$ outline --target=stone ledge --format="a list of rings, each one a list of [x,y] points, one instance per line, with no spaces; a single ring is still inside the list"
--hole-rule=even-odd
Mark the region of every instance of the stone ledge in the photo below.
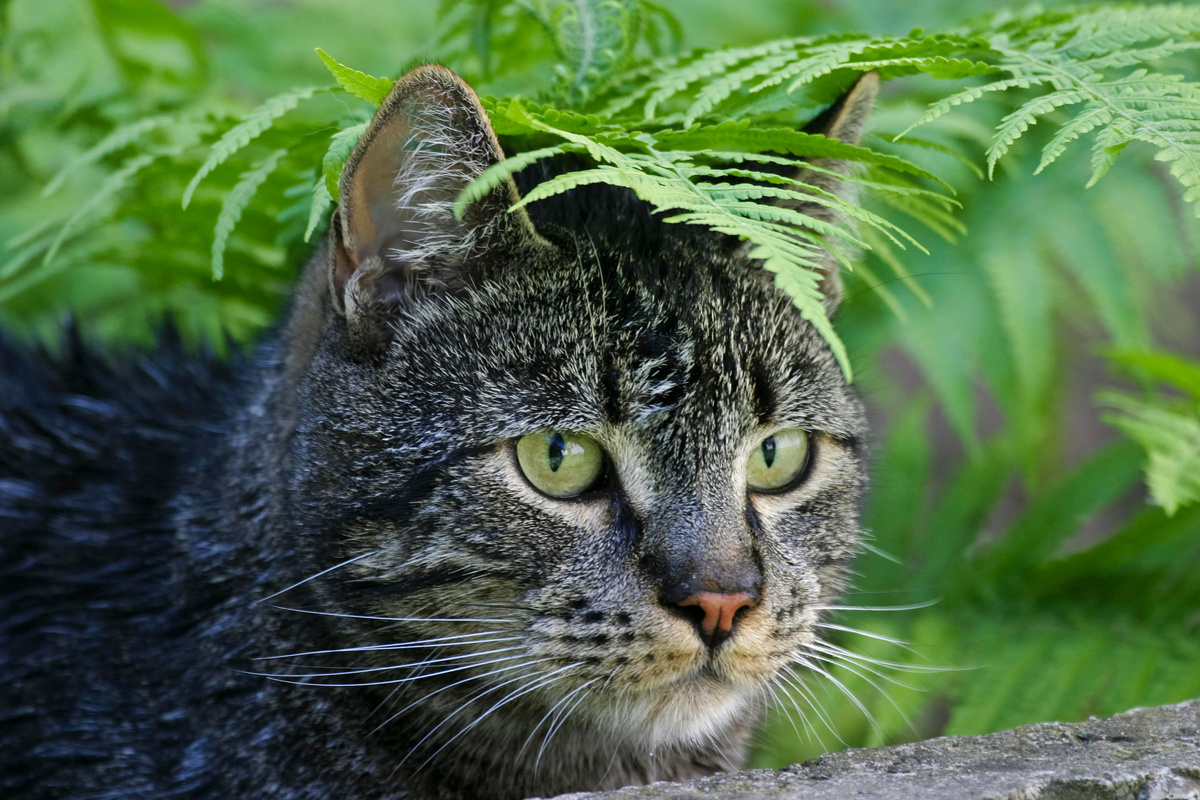
[[[1096,800],[1200,800],[1200,699],[1176,705],[1134,710],[1106,719],[1094,719],[1081,723],[1042,723],[984,736],[943,737],[922,742],[877,749],[858,749],[824,756],[780,771],[756,770],[722,774],[688,783],[660,783],[608,792],[562,795],[559,800],[670,800],[692,798],[731,800],[794,798],[801,800]]]

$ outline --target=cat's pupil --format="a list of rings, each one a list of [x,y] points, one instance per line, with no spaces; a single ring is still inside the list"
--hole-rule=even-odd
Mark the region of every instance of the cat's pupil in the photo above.
[[[548,451],[548,458],[550,469],[555,472],[557,472],[563,461],[565,453],[565,443],[561,434],[555,433],[550,439]]]
[[[772,466],[776,456],[776,444],[773,436],[763,441],[761,446],[765,465],[769,468]]]

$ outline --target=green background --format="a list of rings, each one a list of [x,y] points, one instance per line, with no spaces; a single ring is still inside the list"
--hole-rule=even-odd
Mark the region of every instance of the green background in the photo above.
[[[847,280],[847,299],[837,319],[875,423],[874,484],[864,515],[874,541],[860,559],[848,606],[924,606],[910,610],[846,612],[837,622],[866,633],[826,630],[831,642],[877,661],[840,661],[786,693],[764,728],[755,763],[780,766],[842,745],[873,745],[944,733],[979,733],[1039,720],[1072,719],[1200,696],[1200,505],[1184,502],[1171,514],[1149,501],[1143,481],[1145,454],[1112,424],[1111,388],[1168,400],[1187,394],[1156,388],[1164,375],[1177,384],[1200,371],[1179,359],[1200,357],[1200,225],[1169,173],[1134,145],[1108,176],[1090,190],[1087,148],[1077,148],[1034,177],[1043,133],[1033,129],[988,181],[954,157],[931,153],[926,163],[955,188],[964,208],[945,238],[923,236],[931,254],[898,253],[932,301],[896,288],[875,256]],[[201,122],[244,113],[267,97],[298,86],[330,82],[314,47],[370,74],[393,76],[420,59],[436,57],[436,5],[428,2],[212,0],[164,6],[145,0],[9,0],[0,9],[0,322],[11,334],[51,344],[69,311],[87,334],[118,350],[144,345],[168,313],[197,347],[249,341],[273,320],[311,246],[302,241],[310,187],[332,130],[321,119],[365,120],[365,106],[297,113],[264,136],[260,146],[310,147],[312,171],[289,168],[271,176],[231,237],[222,280],[213,280],[209,258],[216,214],[239,168],[218,170],[185,212],[178,201],[197,165],[191,150],[206,136],[174,122],[153,134],[180,149],[142,168],[154,181],[121,181],[130,151],[118,151],[76,170],[49,196],[43,190],[61,169],[114,129],[153,114],[187,112]],[[984,2],[753,2],[681,0],[666,4],[679,19],[687,46],[743,45],[777,37],[848,30],[902,34],[915,27],[941,31],[994,6]],[[990,130],[1011,107],[999,97],[951,114],[931,133],[980,166]],[[916,76],[888,83],[873,124],[878,131],[902,131],[943,88]],[[30,245],[48,233],[63,232],[54,259]]]

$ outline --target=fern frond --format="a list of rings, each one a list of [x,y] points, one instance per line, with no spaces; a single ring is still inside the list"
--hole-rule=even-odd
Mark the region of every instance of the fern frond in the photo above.
[[[208,156],[186,187],[182,199],[182,208],[187,208],[197,187],[202,180],[231,156],[271,128],[275,121],[298,106],[301,102],[310,98],[324,87],[305,87],[272,97],[253,110],[239,123],[224,133],[212,147]]]
[[[377,106],[381,105],[395,83],[391,79],[378,78],[350,68],[335,60],[320,48],[315,48],[315,52],[340,86],[351,95]]]
[[[1120,7],[1100,9],[1074,17],[1058,30],[1074,29],[1071,38],[1061,44],[1059,49],[1069,58],[1086,59],[1129,50],[1136,44],[1150,40],[1177,37],[1185,38],[1200,35],[1200,8],[1177,3],[1170,5],[1152,5],[1141,7]]]
[[[59,190],[69,177],[83,167],[97,163],[106,156],[119,151],[133,144],[152,131],[177,123],[179,119],[174,115],[159,115],[141,119],[128,125],[117,128],[84,153],[63,167],[47,184],[43,190],[43,196],[48,196]]]
[[[276,149],[240,176],[239,180],[224,198],[216,223],[211,250],[211,267],[213,279],[218,281],[223,277],[224,267],[224,254],[229,237],[239,221],[245,209],[250,203],[261,186],[277,168],[281,159],[288,154],[286,149]]]
[[[683,125],[688,128],[699,118],[706,115],[750,81],[763,76],[775,76],[783,67],[796,58],[795,49],[783,48],[779,52],[771,54],[752,62],[705,86],[684,115]]]
[[[786,128],[759,128],[746,121],[727,121],[717,125],[692,127],[684,130],[670,130],[653,134],[654,145],[665,150],[702,151],[718,150],[749,153],[777,152],[807,158],[826,158],[841,159],[882,167],[932,180],[945,185],[933,174],[906,159],[828,138],[824,136]]]
[[[1120,412],[1106,415],[1105,420],[1142,445],[1147,454],[1146,481],[1153,499],[1171,516],[1184,505],[1200,502],[1200,405],[1165,402],[1149,402],[1114,392],[1101,395],[1100,401]]]
[[[455,215],[460,218],[470,204],[484,197],[512,175],[537,161],[570,152],[579,152],[585,148],[570,144],[563,144],[519,153],[490,166],[463,191],[457,199],[454,207]]]
[[[309,242],[313,234],[326,216],[333,205],[334,201],[328,190],[326,179],[322,175],[314,184],[312,189],[310,210],[303,240]]]
[[[997,128],[993,143],[987,150],[987,160],[988,176],[992,177],[995,165],[1017,139],[1040,117],[1060,107],[1085,102],[1088,98],[1083,92],[1063,90],[1031,100],[1004,117]]]
[[[901,139],[914,129],[932,122],[950,112],[954,107],[978,100],[987,94],[1006,91],[1016,88],[1029,88],[1035,82],[1026,78],[1013,78],[994,82],[981,86],[974,87],[958,92],[931,104],[925,113],[897,136],[896,140]]]
[[[332,136],[330,144],[322,160],[322,173],[327,192],[334,202],[339,199],[339,184],[342,171],[346,162],[357,143],[367,129],[368,123],[364,122],[339,131]]]
[[[693,84],[724,75],[726,71],[742,62],[771,57],[810,40],[806,38],[772,41],[762,45],[746,48],[732,48],[705,53],[675,70],[661,71],[659,75],[646,83],[640,94],[647,97],[643,110],[644,119],[653,119],[659,105]]]
[[[56,236],[49,246],[43,259],[43,266],[50,266],[62,245],[81,223],[133,182],[138,173],[164,154],[145,153],[128,158],[119,169],[109,175],[95,192],[66,219]]]

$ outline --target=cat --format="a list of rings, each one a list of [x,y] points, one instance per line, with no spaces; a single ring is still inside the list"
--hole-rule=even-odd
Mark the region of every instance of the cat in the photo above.
[[[449,70],[430,64],[401,76],[346,164],[327,240],[304,270],[286,319],[251,355],[229,361],[191,352],[168,332],[153,352],[107,360],[72,335],[55,358],[0,342],[0,796],[13,800],[49,798],[517,798],[705,775],[739,766],[755,723],[790,664],[814,642],[821,611],[838,597],[859,539],[858,509],[865,486],[865,413],[823,340],[740,242],[698,227],[665,223],[627,190],[594,185],[509,213],[521,190],[511,179],[455,217],[458,192],[503,154],[473,91]],[[869,73],[808,129],[857,143],[879,85]],[[836,161],[801,177],[832,192],[848,193]],[[832,256],[821,279],[830,312],[842,293]],[[525,190],[564,167],[541,163],[516,176]],[[804,203],[803,212],[829,220],[826,206]]]

